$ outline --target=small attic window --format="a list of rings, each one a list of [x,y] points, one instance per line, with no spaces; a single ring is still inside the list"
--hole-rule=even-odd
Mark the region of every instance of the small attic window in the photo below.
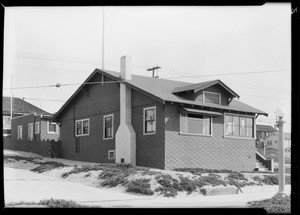
[[[203,103],[209,103],[221,105],[221,95],[220,93],[216,93],[212,92],[203,91]]]

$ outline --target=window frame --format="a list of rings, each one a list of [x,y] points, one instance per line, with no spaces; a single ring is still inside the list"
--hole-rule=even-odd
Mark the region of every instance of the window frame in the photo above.
[[[35,122],[35,124],[34,128],[35,126],[34,130],[34,134],[39,134],[40,132],[40,122]]]
[[[221,93],[217,93],[208,91],[203,91],[203,97],[202,102],[205,103],[206,103],[205,101],[205,93],[208,93],[215,94],[219,95],[219,104],[216,105],[221,105]],[[207,103],[208,104],[215,104],[213,103]]]
[[[156,112],[157,114],[156,110],[156,106],[152,106],[152,107],[143,108],[143,135],[154,135],[156,134],[157,126],[157,121]],[[147,134],[145,130],[146,126],[146,120],[145,115],[146,117],[146,111],[148,110],[152,110],[150,109],[154,109],[154,118],[155,128],[154,132],[148,133]]]
[[[243,139],[249,139],[251,140],[256,139],[256,127],[255,116],[248,115],[242,114],[228,113],[224,113],[224,117],[223,120],[224,118],[223,127],[223,137],[226,138]],[[240,121],[240,117],[252,118],[253,120],[253,126],[252,131],[253,135],[252,136],[254,137],[240,136],[226,135],[226,128],[225,117],[228,116],[235,116],[239,117],[239,123]],[[239,134],[240,132],[240,124],[239,126]]]
[[[90,119],[88,118],[83,119],[75,120],[75,127],[74,125],[75,129],[75,137],[88,136],[89,136],[90,132]],[[83,134],[83,122],[85,121],[88,121],[88,132],[87,134]],[[77,131],[77,122],[82,122],[82,127],[81,125],[82,133],[82,134],[79,134],[78,136]]]
[[[23,127],[24,126],[20,125],[18,126],[17,127],[17,140],[22,140],[23,138]],[[20,131],[19,133],[19,129],[20,127]]]
[[[33,140],[33,133],[34,135],[33,128],[33,123],[28,123],[27,129],[28,128],[27,132],[28,134],[28,138],[26,139],[30,140]],[[29,126],[30,128],[31,126],[31,134],[30,131]]]
[[[47,121],[47,134],[58,134],[58,124],[53,122],[49,123],[51,122]],[[51,124],[55,124],[56,126],[56,132],[49,131],[50,125]]]
[[[194,113],[193,114],[201,115],[204,116],[208,116],[210,119],[210,134],[204,134],[192,133],[188,133],[182,132],[183,120],[182,122],[183,118],[187,118],[188,113],[189,112],[180,114],[180,118],[179,133],[181,135],[185,135],[198,136],[209,137],[213,137],[213,116],[209,115]]]
[[[114,137],[114,114],[107,114],[109,115],[104,115],[103,118],[103,140],[107,140],[115,138]],[[105,127],[106,129],[105,124],[105,119],[109,117],[112,117],[112,136],[110,137],[105,137]]]
[[[108,150],[108,160],[114,160],[115,158],[115,150]],[[110,157],[110,153],[113,152],[113,157]]]

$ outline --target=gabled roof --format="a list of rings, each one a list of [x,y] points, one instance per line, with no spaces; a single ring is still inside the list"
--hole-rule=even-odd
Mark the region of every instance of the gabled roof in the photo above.
[[[230,94],[234,97],[240,98],[239,97],[239,95],[232,90],[226,85],[221,81],[219,80],[212,80],[214,81],[210,81],[193,84],[189,84],[181,87],[175,87],[172,92],[172,93],[176,93],[193,90],[195,92],[205,89],[209,87],[217,84],[221,86]]]
[[[269,125],[266,125],[256,124],[256,131],[260,131],[271,132],[278,132],[278,130],[277,130],[273,127]]]
[[[138,75],[132,75],[132,80],[122,80],[119,72],[104,70],[95,69],[93,73],[83,82],[85,83],[89,82],[97,74],[102,74],[111,78],[117,81],[121,81],[132,88],[141,92],[163,103],[168,102],[178,103],[183,104],[187,104],[212,108],[216,108],[224,110],[231,110],[249,113],[256,114],[262,114],[267,116],[267,113],[250,106],[234,99],[227,106],[214,104],[204,103],[200,101],[192,101],[172,93],[174,88],[179,87],[183,87],[191,84],[190,83],[163,79],[159,79],[155,78],[142,76]],[[55,120],[71,101],[81,90],[85,86],[83,83],[54,116],[52,120]]]
[[[39,114],[43,114],[50,115],[52,114],[39,108],[17,97],[13,97],[13,102],[12,100],[13,108],[13,112],[17,113],[28,114],[34,113]],[[9,114],[11,110],[11,97],[6,97],[4,96],[2,100],[2,110],[3,114]]]

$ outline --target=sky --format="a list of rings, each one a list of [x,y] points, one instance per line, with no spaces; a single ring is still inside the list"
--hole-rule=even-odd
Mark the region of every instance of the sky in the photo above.
[[[25,100],[51,113],[56,113],[81,84],[96,68],[116,71],[120,71],[120,58],[125,55],[130,56],[132,61],[132,74],[152,77],[152,72],[146,70],[157,65],[161,67],[158,71],[159,78],[195,83],[212,80],[219,79],[237,93],[240,97],[240,101],[268,113],[268,117],[260,115],[257,119],[257,124],[275,125],[276,117],[274,111],[278,108],[284,108],[285,131],[290,133],[291,127],[291,3],[268,3],[262,6],[162,6],[104,7],[104,29],[103,25],[103,7],[5,7],[4,45],[3,95],[8,97],[12,94]],[[104,30],[104,61],[102,66],[102,52],[103,28]],[[58,84],[75,84],[58,88],[48,86]]]

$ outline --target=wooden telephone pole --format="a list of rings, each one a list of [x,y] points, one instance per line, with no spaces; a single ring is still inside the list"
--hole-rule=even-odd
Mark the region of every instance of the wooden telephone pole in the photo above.
[[[146,70],[148,71],[152,71],[152,76],[153,78],[157,78],[160,76],[155,76],[155,71],[156,69],[160,69],[162,67],[157,66],[155,67],[153,67]]]

